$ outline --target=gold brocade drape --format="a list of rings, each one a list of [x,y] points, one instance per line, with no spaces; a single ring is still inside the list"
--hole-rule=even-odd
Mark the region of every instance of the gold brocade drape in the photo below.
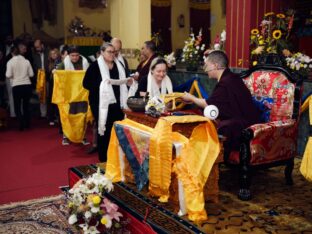
[[[199,0],[201,1],[195,0],[189,0],[189,7],[195,9],[204,10],[208,10],[212,7],[211,6],[210,0]]]
[[[151,4],[152,6],[161,7],[167,7],[171,6],[171,0],[151,0]]]
[[[160,201],[164,202],[168,200],[170,181],[171,183],[172,151],[172,145],[173,141],[172,134],[172,125],[178,123],[205,122],[195,127],[188,142],[184,141],[181,153],[177,158],[173,164],[173,170],[182,182],[185,196],[186,207],[189,219],[193,221],[207,220],[207,215],[204,207],[205,203],[203,189],[210,173],[211,169],[219,154],[220,150],[220,146],[216,129],[213,123],[205,117],[199,116],[170,116],[168,117],[160,118],[157,123],[150,140],[149,185],[150,194],[160,196]]]
[[[37,74],[36,91],[38,94],[40,103],[44,104],[45,102],[46,104],[46,77],[45,70],[41,69],[39,69]]]
[[[101,46],[103,42],[103,39],[100,37],[69,37],[68,39],[67,37],[65,43],[70,45],[87,46]]]
[[[305,150],[301,164],[300,169],[300,171],[302,174],[307,180],[312,182],[312,136],[309,136],[306,146]],[[309,112],[310,128],[312,125],[312,94],[304,103],[301,108],[301,112],[305,111],[308,107],[309,108]]]
[[[149,152],[149,191],[151,195],[161,197],[158,199],[162,202],[167,202],[169,195],[169,188],[171,181],[171,174],[173,170],[182,182],[185,198],[186,208],[190,219],[194,221],[199,221],[207,219],[207,215],[204,207],[205,203],[203,189],[210,173],[211,169],[219,154],[220,148],[217,132],[213,123],[206,118],[201,116],[172,116],[159,119],[155,128],[153,129],[133,121],[126,119],[116,123],[129,125],[144,131],[151,133]],[[108,151],[108,158],[106,168],[106,176],[111,177],[115,183],[122,180],[122,165],[119,155],[119,143],[114,128],[113,127]],[[194,128],[192,135],[189,139],[176,132],[172,132],[172,125],[175,123],[190,123],[192,122],[203,122]],[[176,141],[182,144],[181,154],[173,162],[172,157],[172,144]],[[124,155],[122,160],[125,160]]]
[[[70,103],[88,102],[88,91],[82,87],[82,83],[85,71],[73,71],[57,70],[54,74],[54,86],[53,91],[52,102],[58,105],[62,127],[64,133],[69,140],[76,143],[80,143],[83,139],[87,126],[87,122],[92,120],[92,116],[91,111],[89,105],[88,106],[87,112],[83,113],[70,114]]]

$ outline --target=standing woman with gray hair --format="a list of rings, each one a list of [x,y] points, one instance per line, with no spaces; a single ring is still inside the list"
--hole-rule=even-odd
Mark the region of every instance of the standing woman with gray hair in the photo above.
[[[124,119],[124,114],[122,109],[128,108],[126,103],[128,94],[127,84],[131,83],[132,79],[130,78],[126,78],[125,70],[120,63],[116,61],[115,55],[115,50],[112,44],[108,43],[104,43],[101,47],[101,54],[95,62],[93,62],[87,70],[83,82],[83,87],[89,90],[89,102],[91,110],[98,127],[98,152],[100,162],[107,162],[107,151],[110,139],[111,130],[115,121]]]

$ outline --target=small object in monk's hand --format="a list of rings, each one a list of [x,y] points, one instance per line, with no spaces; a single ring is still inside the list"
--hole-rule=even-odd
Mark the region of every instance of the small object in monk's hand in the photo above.
[[[205,107],[204,112],[204,116],[210,119],[210,120],[214,120],[217,119],[218,115],[219,115],[219,111],[217,107],[214,105],[209,105]]]

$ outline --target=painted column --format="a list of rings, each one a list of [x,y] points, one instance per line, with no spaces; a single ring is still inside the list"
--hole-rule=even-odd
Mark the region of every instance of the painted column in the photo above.
[[[130,68],[135,69],[138,63],[137,59],[134,53],[135,49],[140,49],[144,42],[151,39],[151,0],[115,0],[109,2],[110,12],[110,23],[111,33],[112,37],[117,37],[121,39],[123,44],[123,53],[128,61]]]
[[[184,46],[184,42],[189,36],[190,30],[189,9],[189,1],[187,0],[180,0],[178,1],[171,1],[171,30],[172,46],[172,50],[175,51],[179,48],[183,48]],[[184,26],[178,24],[178,18],[181,16],[184,20]]]

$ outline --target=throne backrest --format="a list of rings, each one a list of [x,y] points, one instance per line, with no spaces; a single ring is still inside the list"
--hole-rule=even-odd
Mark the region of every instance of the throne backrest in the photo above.
[[[253,97],[255,103],[263,112],[263,121],[267,122],[279,120],[283,120],[292,118],[293,114],[295,93],[295,83],[291,82],[284,73],[280,71],[270,70],[260,70],[255,70],[245,77],[243,77],[244,82],[250,91]]]

